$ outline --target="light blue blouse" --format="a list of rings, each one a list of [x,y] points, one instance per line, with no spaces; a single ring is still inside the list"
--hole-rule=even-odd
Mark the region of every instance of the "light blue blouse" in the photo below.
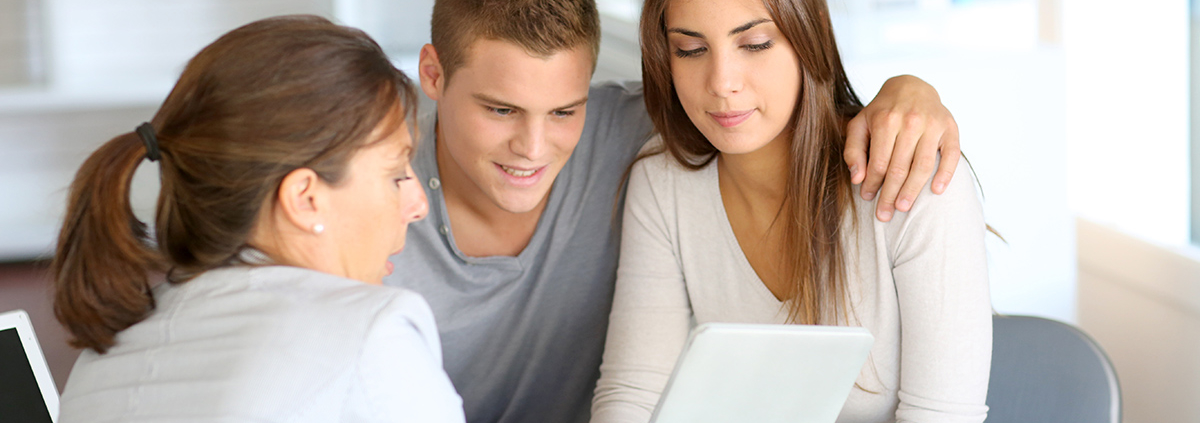
[[[301,268],[279,266],[259,267],[239,266],[210,271],[182,285],[163,284],[153,291],[158,307],[143,321],[117,334],[116,345],[103,355],[87,349],[78,360],[62,394],[60,422],[168,422],[179,421],[232,422],[464,422],[461,400],[443,370],[440,343],[431,311],[422,297],[410,291],[370,285]]]

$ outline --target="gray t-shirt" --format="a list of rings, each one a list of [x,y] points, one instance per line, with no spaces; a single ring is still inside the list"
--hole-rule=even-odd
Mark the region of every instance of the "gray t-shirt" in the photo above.
[[[405,250],[392,258],[396,270],[384,283],[421,293],[433,309],[443,346],[445,368],[463,400],[467,420],[471,423],[560,423],[588,422],[592,394],[597,380],[611,306],[620,239],[619,195],[623,197],[623,174],[653,131],[641,97],[641,83],[595,85],[589,92],[586,122],[580,141],[552,187],[548,203],[526,248],[518,256],[466,257],[456,246],[440,186],[435,143],[435,117],[432,112],[420,121],[421,133],[414,167],[426,189],[430,210],[427,218],[410,226]]]

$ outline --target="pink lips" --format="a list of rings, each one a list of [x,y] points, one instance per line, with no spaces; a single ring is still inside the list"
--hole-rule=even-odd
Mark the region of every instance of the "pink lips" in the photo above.
[[[751,117],[755,110],[723,112],[708,112],[708,114],[722,126],[727,128],[734,127],[742,123]]]
[[[508,167],[511,169],[517,170],[522,172],[533,171],[532,175],[524,176],[516,176],[505,171],[503,166],[497,163],[494,163],[496,169],[509,184],[517,187],[526,188],[534,186],[541,180],[548,166],[542,166],[537,168],[529,169],[514,167]]]

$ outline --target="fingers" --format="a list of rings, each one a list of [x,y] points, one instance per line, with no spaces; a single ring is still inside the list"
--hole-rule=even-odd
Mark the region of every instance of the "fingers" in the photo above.
[[[953,176],[961,154],[961,150],[959,142],[959,134],[957,126],[954,122],[951,122],[946,133],[941,139],[942,143],[940,148],[942,160],[940,162],[938,171],[934,178],[931,189],[936,194],[941,194],[945,192],[946,188]]]
[[[869,146],[870,153],[865,176],[860,189],[860,194],[864,200],[869,201],[873,200],[882,185],[891,162],[894,147],[902,124],[900,115],[896,113],[884,113],[875,115],[869,120],[870,127],[868,131],[870,135]]]
[[[939,136],[933,133],[925,132],[917,144],[915,154],[912,160],[912,166],[906,180],[900,189],[895,205],[897,211],[905,212],[909,211],[930,177],[936,169]]]
[[[876,207],[876,217],[880,220],[885,222],[889,221],[896,210],[896,203],[899,193],[905,182],[909,178],[910,168],[913,163],[913,156],[923,132],[924,126],[915,122],[905,122],[905,126],[896,139],[889,165],[886,171],[882,185],[879,192]]]
[[[869,133],[867,121],[863,114],[859,114],[848,123],[847,132],[846,143],[843,156],[845,162],[849,169],[852,184],[860,184],[865,179],[868,154],[869,138]]]

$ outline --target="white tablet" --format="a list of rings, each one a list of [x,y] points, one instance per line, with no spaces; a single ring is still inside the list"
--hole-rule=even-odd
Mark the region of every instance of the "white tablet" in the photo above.
[[[831,423],[836,420],[864,364],[874,340],[865,328],[824,326],[725,324],[706,323],[693,329],[651,420],[655,423],[718,423],[741,422],[770,423]]]
[[[4,421],[39,423],[52,423],[57,421],[59,409],[59,396],[44,356],[33,330],[29,317],[22,309],[0,314],[0,416],[4,416]]]

